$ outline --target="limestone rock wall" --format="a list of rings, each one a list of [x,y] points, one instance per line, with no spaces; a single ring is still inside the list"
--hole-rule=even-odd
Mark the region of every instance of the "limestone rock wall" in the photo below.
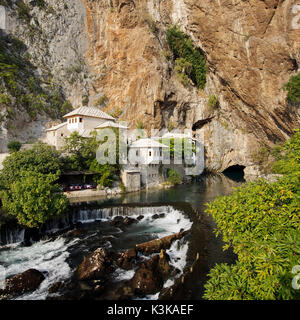
[[[121,120],[126,120],[133,129],[139,120],[149,129],[153,127],[159,129],[167,127],[186,128],[192,129],[206,147],[206,165],[209,169],[221,171],[232,165],[246,166],[248,173],[259,171],[256,156],[262,145],[271,146],[288,138],[299,124],[299,112],[285,103],[286,93],[281,89],[291,76],[299,72],[300,54],[300,28],[295,28],[298,11],[294,7],[298,1],[286,0],[216,0],[73,0],[69,1],[47,0],[55,8],[60,8],[60,14],[53,16],[37,11],[36,15],[47,35],[46,39],[48,51],[43,54],[35,47],[31,50],[38,62],[51,68],[62,85],[68,98],[76,105],[81,105],[82,95],[90,96],[89,104],[94,105],[104,94],[109,100],[103,107],[105,111],[118,113]],[[205,53],[208,65],[207,85],[203,91],[191,86],[187,88],[180,83],[175,73],[173,63],[167,56],[166,31],[169,25],[179,25]],[[221,105],[215,110],[208,107],[207,101],[210,94],[218,96]],[[69,82],[72,76],[67,70],[78,70],[76,61],[84,61],[74,82]]]
[[[88,29],[90,40],[88,59],[95,72],[99,75],[90,94],[98,94],[101,90],[109,99],[107,110],[113,111],[120,108],[122,112],[121,119],[127,120],[133,128],[137,120],[142,120],[147,127],[166,128],[170,122],[176,127],[194,129],[206,147],[206,165],[211,169],[221,171],[230,166],[238,164],[247,167],[248,173],[257,171],[255,155],[259,152],[261,145],[270,145],[286,140],[292,133],[294,128],[299,126],[299,114],[295,108],[287,106],[285,100],[286,94],[281,87],[297,72],[300,58],[300,30],[292,28],[292,22],[296,15],[292,12],[296,1],[267,0],[263,1],[239,1],[155,0],[124,0],[100,1],[84,0],[87,10]],[[186,89],[178,80],[173,70],[172,63],[165,58],[166,46],[165,35],[167,25],[178,24],[205,53],[209,68],[207,84],[203,93],[192,87]],[[211,110],[207,105],[208,94],[218,95],[220,105],[217,110]],[[154,24],[158,31],[152,32],[149,21]]]

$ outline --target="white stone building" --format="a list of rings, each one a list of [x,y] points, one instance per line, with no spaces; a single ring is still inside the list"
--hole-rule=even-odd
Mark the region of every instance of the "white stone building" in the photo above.
[[[50,128],[46,130],[46,140],[45,142],[56,147],[57,149],[61,149],[64,145],[66,137],[69,137],[72,132],[76,131],[83,137],[90,137],[92,132],[100,128],[99,126],[104,124],[108,125],[108,120],[110,124],[115,124],[115,119],[106,113],[97,108],[93,107],[81,107],[72,111],[64,116],[67,121],[63,123]]]
[[[124,171],[131,172],[134,168],[135,172],[139,169],[141,180],[141,185],[148,187],[159,183],[163,181],[163,178],[160,171],[161,166],[164,158],[164,154],[163,149],[169,148],[167,146],[160,143],[152,139],[147,138],[145,139],[140,139],[132,143],[129,148],[129,153],[128,158],[129,164],[126,166],[124,166]]]

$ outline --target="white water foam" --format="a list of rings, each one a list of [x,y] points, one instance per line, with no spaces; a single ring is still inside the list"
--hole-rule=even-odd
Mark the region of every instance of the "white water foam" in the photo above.
[[[81,240],[75,239],[68,243],[66,239],[60,237],[53,241],[41,241],[36,243],[29,247],[12,247],[8,250],[0,251],[0,263],[6,267],[7,276],[20,273],[32,268],[34,268],[42,272],[47,272],[46,278],[35,292],[18,297],[17,300],[42,300],[47,297],[49,288],[56,282],[65,280],[71,277],[73,271],[66,261],[69,256],[68,248],[74,245]],[[127,214],[134,218],[143,215],[144,217],[139,223],[139,227],[156,238],[160,238],[184,230],[189,230],[193,223],[181,212],[170,206],[159,207],[131,208],[122,209],[116,208],[105,210],[105,214],[95,211],[92,216],[96,213],[96,219],[104,219],[113,218],[114,214],[119,215]],[[182,272],[186,262],[186,256],[188,248],[188,243],[182,244],[180,239],[173,243],[171,247],[167,252],[170,257],[170,264],[178,269]],[[118,268],[115,274],[115,280],[119,281],[124,280],[130,280],[134,275],[134,270],[126,271]],[[93,220],[90,214],[84,213],[82,221],[89,222]],[[150,295],[145,298],[148,300],[157,300],[159,293],[154,295]],[[154,220],[152,215],[164,213],[164,217]],[[172,280],[165,282],[164,288],[172,285]],[[106,244],[109,248],[112,244],[107,240]],[[123,232],[120,228],[116,233]]]
[[[36,243],[29,247],[19,247],[9,251],[0,252],[0,262],[6,269],[6,276],[17,274],[33,268],[46,273],[46,278],[35,292],[29,294],[25,294],[16,298],[18,300],[44,300],[47,296],[49,287],[56,282],[68,279],[73,272],[66,261],[69,255],[67,248],[77,243],[78,239],[75,239],[67,244],[64,238],[58,238],[54,241],[41,241]]]

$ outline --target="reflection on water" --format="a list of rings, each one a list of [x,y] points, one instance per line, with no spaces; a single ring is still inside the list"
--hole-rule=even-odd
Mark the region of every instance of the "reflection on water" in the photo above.
[[[156,189],[126,194],[121,196],[108,199],[106,198],[99,198],[98,202],[101,206],[136,203],[163,203],[184,202],[188,202],[193,207],[201,211],[204,209],[204,204],[215,199],[218,195],[227,195],[231,193],[233,188],[238,186],[245,181],[242,179],[238,179],[234,180],[227,176],[222,174],[218,175],[208,175],[198,178],[198,180],[190,184],[180,185],[170,189]],[[95,198],[91,198],[86,200],[95,201]]]

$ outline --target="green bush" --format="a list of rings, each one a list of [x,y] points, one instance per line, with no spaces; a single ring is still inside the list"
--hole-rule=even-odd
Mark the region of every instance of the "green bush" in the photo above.
[[[59,176],[55,174],[43,174],[32,171],[23,171],[18,179],[11,184],[9,189],[0,191],[0,194],[4,211],[10,215],[15,216],[19,224],[31,228],[37,228],[54,216],[59,215],[66,211],[69,202],[60,189],[58,184],[55,184]]]
[[[284,144],[285,145],[278,150],[280,151],[275,154],[273,153],[277,159],[273,166],[273,170],[275,173],[284,174],[291,174],[295,173],[300,172],[300,129],[297,129],[291,139],[290,139]]]
[[[187,75],[197,87],[203,89],[206,83],[206,75],[207,69],[204,54],[197,48],[193,44],[192,40],[186,35],[182,32],[178,26],[173,26],[167,30],[167,41],[172,52],[175,60],[180,59],[180,64],[185,63],[185,64],[189,63],[189,67],[191,70],[187,73],[182,73]]]
[[[298,74],[291,77],[288,83],[285,84],[283,88],[284,88],[284,90],[288,91],[287,97],[287,101],[292,105],[299,107],[300,105],[300,73],[298,73]]]
[[[174,185],[177,185],[181,183],[182,182],[182,178],[180,174],[175,170],[173,169],[169,169],[167,174],[168,178],[168,182]]]
[[[215,95],[210,95],[208,101],[208,106],[213,109],[217,109],[219,104],[219,100],[217,96]]]
[[[63,163],[60,152],[56,151],[54,147],[41,143],[37,143],[32,149],[21,151],[15,152],[13,153],[3,161],[3,168],[0,174],[0,186],[7,188],[11,188],[9,186],[19,179],[22,171],[32,171],[44,174],[54,173],[53,174],[59,173],[63,167]]]
[[[10,152],[15,152],[19,151],[22,145],[21,142],[14,140],[10,141],[7,145],[7,149],[8,148]]]
[[[278,172],[287,174],[275,183],[269,183],[261,179],[256,182],[249,183],[236,189],[231,196],[219,197],[214,201],[208,204],[206,212],[212,216],[217,224],[217,235],[222,234],[225,245],[224,249],[232,247],[237,257],[236,263],[232,265],[223,264],[217,265],[210,271],[209,279],[205,286],[204,298],[213,300],[226,299],[253,299],[257,300],[272,299],[300,299],[300,290],[294,290],[291,284],[294,275],[291,271],[294,266],[300,264],[300,212],[299,208],[300,186],[299,156],[300,152],[300,136],[299,131],[289,140],[281,150],[281,158],[275,166]]]
[[[111,187],[113,184],[114,180],[114,176],[117,172],[117,167],[113,165],[107,164],[102,165],[98,163],[97,159],[94,159],[91,164],[90,169],[91,172],[99,173],[94,177],[94,181],[99,185],[105,187]]]

